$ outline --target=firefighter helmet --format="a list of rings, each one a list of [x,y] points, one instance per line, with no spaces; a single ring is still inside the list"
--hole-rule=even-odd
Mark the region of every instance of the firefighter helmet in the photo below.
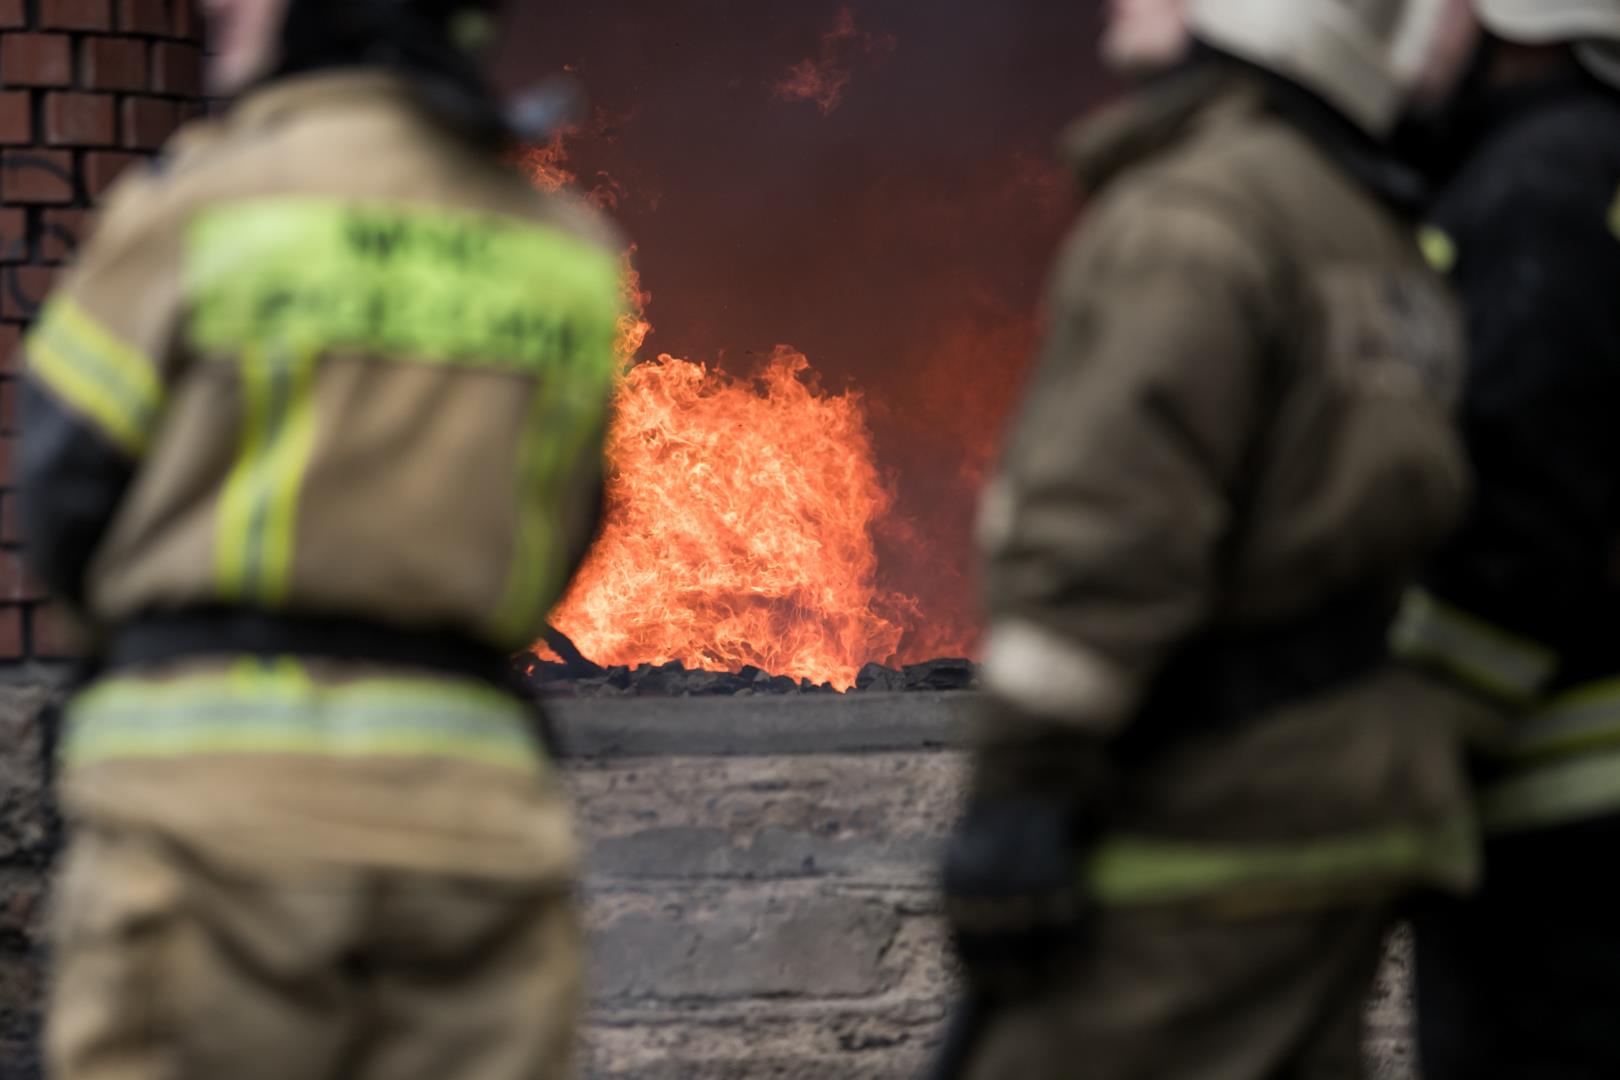
[[[1506,41],[1528,45],[1575,43],[1578,58],[1596,77],[1620,88],[1620,0],[1475,0],[1480,21],[1493,35]]]
[[[1440,31],[1447,0],[1194,0],[1191,13],[1193,32],[1207,44],[1296,81],[1325,98],[1361,128],[1381,137],[1392,129]]]

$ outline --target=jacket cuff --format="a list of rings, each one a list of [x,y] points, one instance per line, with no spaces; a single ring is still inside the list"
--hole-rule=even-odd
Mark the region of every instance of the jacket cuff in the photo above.
[[[1027,620],[1005,619],[993,622],[984,645],[981,678],[988,691],[1026,716],[1103,739],[1116,734],[1125,726],[1142,693],[1141,677],[1095,650]]]

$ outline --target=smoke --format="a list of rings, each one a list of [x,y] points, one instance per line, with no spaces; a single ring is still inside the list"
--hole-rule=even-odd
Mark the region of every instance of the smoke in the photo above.
[[[786,341],[805,353],[829,390],[860,389],[866,405],[877,463],[895,493],[894,507],[877,535],[881,586],[919,598],[923,623],[898,649],[906,661],[968,650],[975,638],[972,526],[977,493],[1023,383],[1047,267],[1073,212],[1072,185],[1049,153],[1061,128],[1112,92],[1092,58],[1100,5],[1042,0],[855,0],[761,4],[754,0],[623,0],[612,5],[524,5],[509,36],[505,84],[515,88],[567,66],[589,91],[598,119],[569,141],[567,165],[612,211],[636,243],[653,328],[642,356],[667,352],[747,375]],[[814,69],[821,81],[807,108],[785,107],[784,75]]]

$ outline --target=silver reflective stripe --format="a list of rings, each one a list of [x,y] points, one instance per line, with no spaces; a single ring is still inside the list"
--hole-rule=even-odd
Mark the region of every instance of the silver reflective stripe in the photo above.
[[[1608,753],[1587,755],[1555,761],[1529,770],[1487,788],[1482,797],[1482,818],[1487,831],[1493,833],[1525,831],[1566,824],[1620,811],[1620,749]]]
[[[1488,693],[1517,702],[1531,701],[1557,670],[1558,654],[1532,640],[1521,638],[1442,602],[1426,592],[1415,590],[1407,594],[1391,635],[1391,646],[1397,656],[1413,662],[1436,667]]]
[[[1525,718],[1515,735],[1509,751],[1512,758],[1543,759],[1620,746],[1620,680],[1613,680],[1577,689],[1557,697],[1546,706]]]
[[[1139,683],[1116,664],[1088,648],[1028,621],[1006,620],[992,624],[983,651],[983,680],[989,690],[1015,706],[1037,716],[1058,720],[1106,733],[1119,731],[1136,701]]]

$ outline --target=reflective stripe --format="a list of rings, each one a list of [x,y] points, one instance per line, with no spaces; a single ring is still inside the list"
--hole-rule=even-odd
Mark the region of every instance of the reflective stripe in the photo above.
[[[478,684],[429,679],[371,679],[328,685],[313,682],[296,661],[284,660],[271,665],[244,660],[229,673],[164,681],[118,678],[100,684],[73,702],[64,753],[66,764],[77,767],[111,759],[188,757],[201,755],[290,754],[329,757],[447,757],[525,770],[537,770],[541,761],[530,732],[528,710],[515,699]]]
[[[1476,880],[1479,861],[1476,823],[1461,818],[1445,825],[1424,829],[1410,826],[1295,843],[1233,845],[1227,846],[1166,842],[1136,837],[1119,837],[1103,843],[1089,867],[1087,877],[1093,896],[1107,906],[1133,906],[1254,895],[1278,896],[1293,892],[1315,895],[1338,888],[1347,892],[1359,885],[1399,885],[1419,881],[1461,889]]]
[[[1488,787],[1482,797],[1482,814],[1486,829],[1493,833],[1515,832],[1562,825],[1620,811],[1620,749],[1608,753],[1579,756],[1536,766]]]
[[[559,599],[564,583],[566,550],[561,531],[562,516],[557,505],[569,482],[568,472],[577,467],[588,442],[599,430],[595,413],[570,399],[566,384],[551,379],[537,385],[522,439],[519,519],[513,559],[494,624],[494,640],[523,642],[541,630],[547,609]]]
[[[315,431],[314,392],[316,355],[313,349],[257,348],[247,350],[240,366],[245,409],[238,458],[221,495],[215,557],[217,583],[222,598],[249,601],[273,607],[285,601],[290,577],[298,497],[313,450]]]
[[[596,387],[603,399],[594,404],[600,415],[615,370],[617,323],[624,307],[619,256],[556,228],[513,218],[440,207],[309,198],[277,198],[226,204],[201,212],[187,232],[186,291],[193,311],[187,327],[189,341],[201,354],[236,356],[245,348],[283,340],[306,342],[328,352],[347,352],[425,363],[455,363],[536,375],[558,375]]]
[[[1030,714],[1110,733],[1122,728],[1137,695],[1137,683],[1123,669],[1098,653],[1035,624],[1020,620],[1001,620],[992,624],[984,644],[982,668],[984,684],[991,692]]]
[[[61,297],[51,301],[28,341],[27,349],[32,373],[64,402],[93,422],[116,445],[138,458],[146,452],[165,397],[155,362],[121,341],[70,299]]]
[[[1522,720],[1515,733],[1509,751],[1510,756],[1521,761],[1537,760],[1565,756],[1620,746],[1620,679],[1582,687],[1560,695]]]
[[[1437,226],[1425,225],[1419,229],[1418,236],[1419,247],[1431,268],[1441,275],[1449,275],[1455,267],[1458,259],[1458,250],[1452,237]]]
[[[1425,591],[1413,590],[1407,595],[1391,633],[1391,647],[1398,656],[1412,662],[1435,667],[1494,696],[1520,703],[1532,700],[1553,676],[1559,663],[1557,653],[1531,640],[1519,637],[1446,604]]]

